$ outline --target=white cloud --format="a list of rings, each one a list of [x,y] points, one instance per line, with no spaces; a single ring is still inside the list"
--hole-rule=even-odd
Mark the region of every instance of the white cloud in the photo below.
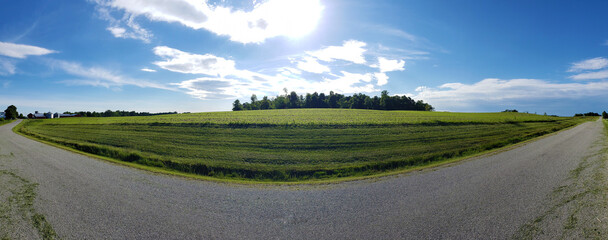
[[[404,69],[405,61],[401,60],[390,60],[383,57],[378,57],[378,65],[373,66],[379,68],[382,73],[394,71],[403,71]]]
[[[541,80],[533,79],[517,79],[505,80],[490,78],[472,84],[454,83],[443,84],[437,88],[430,88],[422,86],[416,89],[418,95],[413,98],[423,100],[439,108],[446,109],[457,107],[461,107],[474,106],[478,104],[485,103],[501,104],[507,101],[517,101],[524,102],[530,100],[565,99],[577,99],[585,97],[604,96],[608,88],[608,82],[570,83],[553,83]]]
[[[361,67],[369,69],[364,56],[366,43],[354,40],[346,41],[342,46],[334,46],[326,47],[316,51],[309,51],[299,57],[289,59],[293,65],[273,69],[275,75],[250,71],[237,68],[235,61],[210,54],[198,54],[186,52],[165,46],[154,47],[154,53],[163,59],[153,63],[165,70],[187,74],[202,74],[207,76],[174,83],[171,84],[187,91],[185,92],[196,98],[206,99],[243,97],[253,94],[274,96],[281,93],[283,88],[301,93],[312,92],[326,92],[333,91],[343,93],[371,92],[378,91],[377,87],[387,85],[389,77],[386,72],[403,70],[405,62],[401,60],[392,60],[382,57],[378,57],[378,68],[381,72],[354,73],[346,71],[341,71],[337,74],[331,73],[332,69],[325,62],[329,64],[337,60],[341,60],[357,64]],[[305,72],[320,74],[318,79],[306,79],[301,76]]]
[[[339,74],[329,73],[329,67],[314,64],[317,60],[311,56],[305,56],[302,61],[293,61],[299,69],[287,66],[274,69],[274,75],[238,69],[234,61],[208,54],[194,54],[167,47],[161,46],[154,49],[155,54],[165,59],[154,63],[160,67],[170,71],[188,74],[203,74],[208,76],[178,82],[170,84],[185,90],[189,94],[196,98],[204,99],[225,98],[246,97],[252,94],[274,96],[281,93],[283,88],[303,94],[309,92],[326,92],[333,91],[343,93],[373,92],[378,91],[377,86],[385,85],[389,77],[384,73],[379,72],[373,73],[353,73],[341,70]],[[300,76],[304,71],[325,73],[318,79],[306,79]],[[311,66],[306,66],[307,61],[311,62]]]
[[[376,78],[378,87],[379,86],[382,86],[388,83],[388,81],[389,77],[384,73],[383,72],[381,73],[375,73],[374,76]]]
[[[12,62],[8,60],[0,59],[0,76],[4,76],[11,75],[15,74],[16,68],[13,62]]]
[[[608,70],[604,70],[602,71],[592,72],[582,73],[575,75],[574,75],[569,78],[576,80],[589,80],[604,79],[608,79]]]
[[[111,32],[114,36],[120,38],[124,38],[125,32],[126,34],[126,29],[121,27],[108,27],[107,30]]]
[[[198,78],[196,79],[188,80],[178,83],[174,83],[171,85],[175,85],[181,88],[186,89],[188,94],[196,98],[203,99],[215,99],[232,98],[238,96],[238,92],[235,92],[235,87],[236,82],[219,78]]]
[[[154,48],[154,53],[158,56],[162,57],[165,61],[158,61],[153,63],[156,65],[167,70],[176,72],[194,74],[203,74],[213,76],[221,76],[231,74],[235,72],[235,62],[231,60],[226,59],[209,54],[199,55],[201,54],[194,54],[185,52],[165,46],[159,46]]]
[[[323,61],[330,62],[337,60],[343,60],[348,61],[359,64],[365,64],[366,62],[364,55],[366,49],[364,48],[367,44],[363,42],[355,40],[350,40],[344,42],[342,46],[330,46],[316,51],[306,52],[307,54],[316,58]]]
[[[188,94],[196,98],[203,99],[208,99],[246,97],[256,93],[259,96],[274,96],[282,93],[282,89],[286,88],[290,91],[295,91],[300,94],[311,92],[326,92],[333,91],[341,93],[350,93],[371,92],[378,91],[373,84],[374,74],[369,73],[365,74],[360,74],[345,72],[341,72],[342,75],[335,78],[325,78],[320,81],[312,81],[300,78],[290,77],[280,74],[273,76],[260,74],[242,70],[239,70],[241,74],[229,77],[213,78],[203,77],[171,84],[186,90]]]
[[[55,53],[55,51],[35,46],[19,44],[4,42],[0,42],[0,55],[6,56],[14,58],[18,58],[23,59],[30,55],[38,56],[39,55],[44,55],[48,54]]]
[[[109,22],[110,26],[105,29],[111,32],[114,37],[128,39],[136,39],[141,40],[146,43],[150,43],[150,39],[154,36],[149,31],[143,28],[137,23],[135,21],[135,15],[126,15],[121,19],[115,19],[107,8],[99,7],[97,12],[101,18]]]
[[[326,66],[319,63],[315,58],[309,57],[305,57],[304,56],[303,61],[299,61],[297,64],[297,68],[308,72],[320,74],[320,73],[329,72],[331,71],[329,67]]]
[[[131,18],[142,15],[153,21],[175,22],[194,29],[205,29],[219,35],[229,36],[232,41],[244,43],[259,43],[269,38],[280,36],[296,37],[304,35],[314,30],[320,18],[323,7],[318,0],[270,0],[254,5],[252,11],[235,10],[230,7],[209,5],[207,1],[181,0],[168,1],[162,0],[94,0],[102,9],[110,8],[122,10]]]
[[[142,70],[140,71],[151,72],[158,72],[156,70],[147,68],[143,68],[139,70]]]
[[[602,69],[608,67],[608,59],[601,57],[595,57],[597,58],[588,59],[583,61],[577,62],[572,64],[571,68],[567,71],[572,72],[577,72],[585,70],[597,70]]]
[[[113,87],[120,87],[126,85],[131,85],[144,88],[155,88],[169,90],[175,90],[175,89],[162,84],[151,82],[150,81],[134,79],[122,76],[106,69],[98,67],[84,67],[77,63],[58,60],[55,60],[51,62],[52,67],[58,68],[71,75],[73,75],[82,79],[72,80],[61,81],[64,83],[74,85],[84,85],[99,86],[108,88]]]
[[[322,89],[320,92],[324,92],[335,91],[345,93],[353,93],[370,92],[379,91],[374,86],[371,79],[374,79],[374,74],[370,73],[362,74],[350,73],[345,71],[341,71],[342,76],[337,77],[339,78],[333,79],[325,78],[320,84],[319,88]]]

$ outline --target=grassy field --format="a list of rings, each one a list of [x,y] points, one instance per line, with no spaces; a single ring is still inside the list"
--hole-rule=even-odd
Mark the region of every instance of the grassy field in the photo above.
[[[145,117],[89,118],[73,118],[25,121],[18,128],[21,133],[90,153],[135,163],[219,178],[265,181],[297,181],[369,175],[419,166],[456,157],[469,155],[519,142],[575,125],[591,118],[561,118],[519,113],[459,113],[326,109],[291,109],[279,110],[182,114]]]

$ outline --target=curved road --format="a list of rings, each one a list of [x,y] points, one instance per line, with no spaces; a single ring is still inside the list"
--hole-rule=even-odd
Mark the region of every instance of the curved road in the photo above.
[[[9,156],[0,159],[3,166],[16,171],[20,176],[38,184],[35,209],[44,215],[60,237],[67,239],[317,239],[498,239],[511,238],[521,227],[541,214],[551,194],[585,158],[600,151],[603,147],[593,144],[604,140],[602,122],[596,121],[582,124],[576,127],[508,151],[430,170],[378,179],[317,186],[245,186],[208,182],[156,174],[117,165],[58,149],[14,134],[11,130],[17,122],[0,127],[0,156]]]

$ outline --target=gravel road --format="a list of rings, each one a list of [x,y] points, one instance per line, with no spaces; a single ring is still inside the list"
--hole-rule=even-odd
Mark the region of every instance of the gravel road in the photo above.
[[[542,214],[553,191],[562,184],[585,158],[601,151],[603,147],[596,142],[604,140],[602,122],[586,122],[576,127],[504,152],[430,170],[376,179],[326,185],[304,186],[245,186],[201,181],[157,174],[121,166],[62,150],[20,136],[10,131],[18,122],[0,126],[0,154],[3,168],[10,169],[31,182],[38,183],[35,209],[43,214],[60,237],[66,239],[394,239],[509,239],[524,225]]]

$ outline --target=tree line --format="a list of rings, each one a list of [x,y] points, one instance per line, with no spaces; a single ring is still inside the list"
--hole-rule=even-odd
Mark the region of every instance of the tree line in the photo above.
[[[251,101],[242,103],[238,99],[233,102],[233,111],[248,110],[283,109],[298,108],[339,108],[362,109],[387,110],[406,110],[429,111],[435,110],[432,106],[420,100],[416,101],[410,97],[404,96],[389,96],[389,92],[385,90],[381,92],[380,97],[376,96],[371,97],[361,93],[354,94],[351,96],[347,96],[330,91],[329,95],[315,92],[304,95],[299,95],[294,91],[288,94],[285,90],[285,94],[271,98],[264,96],[260,101],[254,93],[251,97]]]
[[[177,114],[177,112],[167,112],[155,113],[143,112],[127,111],[115,110],[117,111],[107,110],[103,112],[97,112],[93,111],[93,112],[88,111],[66,112],[63,113],[66,114],[76,114],[81,116],[82,117],[113,117],[134,116],[149,116],[158,115],[173,114]]]
[[[590,116],[600,116],[600,114],[593,112],[590,112],[586,113],[577,113],[574,115],[575,117]]]

